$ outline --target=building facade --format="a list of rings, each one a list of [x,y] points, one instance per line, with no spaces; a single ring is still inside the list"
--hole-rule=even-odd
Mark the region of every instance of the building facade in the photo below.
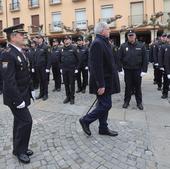
[[[5,37],[2,31],[5,27],[11,26],[20,23],[25,23],[25,31],[26,29],[31,37],[38,32],[42,33],[46,36],[50,38],[61,37],[66,34],[74,34],[76,33],[71,31],[67,31],[63,28],[68,27],[71,29],[76,30],[77,28],[83,32],[87,31],[88,26],[96,24],[99,20],[106,21],[107,18],[112,17],[116,15],[122,15],[122,18],[110,24],[111,32],[111,37],[118,43],[122,43],[125,39],[125,34],[122,30],[122,28],[143,24],[145,22],[149,22],[151,15],[156,12],[162,11],[164,14],[162,18],[161,17],[162,22],[166,22],[168,15],[167,15],[170,10],[170,0],[0,0],[0,39],[4,39]],[[162,31],[162,30],[152,26],[144,26],[136,29],[137,35],[143,40],[149,43],[156,35],[158,30],[158,33]]]

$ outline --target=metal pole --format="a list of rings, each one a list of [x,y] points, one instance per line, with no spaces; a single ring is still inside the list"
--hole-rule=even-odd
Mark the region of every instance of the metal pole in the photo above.
[[[92,3],[93,9],[93,25],[95,25],[95,4],[94,0],[92,1],[93,5]]]
[[[153,0],[153,12],[154,14],[156,13],[156,10],[155,10],[155,0]],[[154,23],[154,40],[155,40],[155,23]],[[155,22],[156,22],[156,21]]]
[[[46,7],[45,0],[44,1],[44,34],[46,37]]]
[[[5,2],[6,14],[6,27],[8,27],[8,11],[7,4],[7,0]]]

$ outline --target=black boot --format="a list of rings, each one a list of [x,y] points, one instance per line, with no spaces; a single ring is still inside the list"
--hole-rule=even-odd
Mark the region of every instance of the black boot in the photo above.
[[[48,99],[48,95],[44,95],[43,97],[43,101],[47,100]]]
[[[36,98],[37,100],[42,98],[43,97],[40,93]]]
[[[90,136],[91,134],[90,127],[89,129],[89,124],[86,123],[83,119],[84,118],[80,118],[79,121],[83,130],[86,134]]]
[[[68,97],[67,96],[63,102],[65,104],[69,102],[70,102],[70,98]]]
[[[160,97],[163,99],[169,98],[168,97],[168,95],[166,94],[164,94]]]
[[[137,104],[137,107],[141,110],[143,110],[144,109],[142,103],[138,103],[140,104]]]
[[[82,91],[79,87],[78,90],[75,92],[78,93]]]
[[[126,108],[124,109],[128,108],[129,104],[128,102],[124,102],[123,106],[121,107],[124,108]]]

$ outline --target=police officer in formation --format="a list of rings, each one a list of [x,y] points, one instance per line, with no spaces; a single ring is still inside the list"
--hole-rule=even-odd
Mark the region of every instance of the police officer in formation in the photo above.
[[[122,107],[124,108],[128,108],[130,100],[131,100],[131,95],[134,88],[135,92],[135,96],[137,104],[137,107],[141,110],[143,110],[142,98],[142,94],[141,87],[142,77],[146,74],[147,70],[148,61],[147,60],[146,52],[144,44],[137,41],[135,32],[133,30],[129,30],[127,33],[127,35],[128,41],[123,44],[120,46],[119,55],[120,62],[122,66],[123,69],[121,73],[122,75],[124,70],[125,89],[124,102],[124,103]]]
[[[32,66],[33,64],[32,72],[35,72],[35,68],[37,70],[37,74],[39,78],[40,87],[40,91],[38,97],[35,99],[41,99],[41,97],[44,101],[48,99],[48,77],[50,70],[51,63],[50,60],[50,54],[48,48],[48,46],[44,43],[44,39],[42,35],[38,35],[35,37],[39,40],[37,40],[38,44],[35,53],[35,55]]]
[[[85,45],[84,47],[84,44],[83,37],[81,36],[79,36],[77,40],[77,51],[79,59],[79,64],[77,76],[77,82],[78,90],[75,92],[78,93],[80,92],[85,93],[86,89],[86,87],[88,84],[88,52],[89,54],[88,49]],[[83,82],[82,80],[83,77]]]
[[[53,91],[60,91],[61,89],[61,79],[60,64],[60,53],[61,49],[59,47],[59,43],[57,39],[53,39],[52,45],[51,56],[51,62],[52,68],[53,78],[55,83],[55,87],[54,87]]]
[[[169,66],[169,62],[170,52],[169,54],[170,50],[169,48],[170,44],[170,35],[168,35],[166,39],[166,43],[165,43],[162,45],[161,46],[159,50],[158,60],[159,68],[162,72],[163,76],[163,83],[162,94],[161,98],[164,99],[168,98],[169,82],[168,76],[169,72],[168,74]]]
[[[35,93],[34,93],[30,75],[29,61],[25,54],[23,53],[22,48],[24,44],[24,37],[25,31],[23,30],[24,24],[21,24],[4,29],[4,31],[7,35],[7,39],[9,43],[7,48],[2,54],[0,62],[0,67],[2,72],[3,78],[3,94],[4,104],[8,106],[12,112],[14,117],[13,130],[13,154],[17,157],[20,162],[25,163],[30,163],[30,157],[34,152],[28,149],[31,132],[32,126],[32,118],[28,108],[30,104],[30,98],[35,98]]]
[[[64,39],[64,46],[61,50],[60,59],[61,67],[61,71],[63,75],[63,79],[65,87],[66,97],[64,101],[62,102],[65,104],[69,102],[71,103],[69,104],[74,104],[75,96],[75,81],[76,73],[78,73],[78,66],[79,62],[77,50],[73,45],[72,47],[71,41],[71,37],[69,36],[65,36]]]
[[[160,91],[161,91],[162,85],[162,80],[163,72],[161,68],[160,70],[161,66],[160,68],[158,57],[159,57],[159,52],[161,48],[166,42],[166,34],[162,34],[161,39],[154,43],[153,46],[153,56],[152,56],[153,58],[154,68],[155,82],[158,86],[157,90],[158,89]]]

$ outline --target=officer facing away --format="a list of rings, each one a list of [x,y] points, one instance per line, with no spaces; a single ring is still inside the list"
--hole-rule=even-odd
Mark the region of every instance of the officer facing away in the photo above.
[[[147,70],[147,64],[148,66],[146,52],[144,44],[137,41],[136,40],[136,35],[134,31],[133,30],[129,30],[127,34],[128,41],[121,45],[119,52],[119,56],[120,62],[122,66],[124,71],[125,88],[125,92],[123,108],[127,108],[131,99],[131,95],[133,88],[135,91],[135,96],[137,104],[137,107],[141,110],[143,110],[142,100],[142,96],[141,85],[142,77],[146,74]],[[123,71],[121,72],[122,74],[123,72]]]
[[[33,91],[33,86],[31,82],[30,72],[29,67],[29,61],[23,53],[22,48],[24,44],[24,37],[25,31],[23,30],[24,24],[20,24],[15,26],[4,29],[4,31],[7,35],[7,39],[9,43],[7,48],[2,54],[2,59],[0,62],[3,78],[4,83],[3,88],[3,94],[4,104],[8,106],[11,110],[14,117],[13,130],[13,155],[17,156],[18,160],[23,163],[29,163],[30,161],[29,156],[34,153],[28,149],[29,142],[32,126],[32,118],[28,108],[30,104],[30,98],[35,98],[35,94]]]

